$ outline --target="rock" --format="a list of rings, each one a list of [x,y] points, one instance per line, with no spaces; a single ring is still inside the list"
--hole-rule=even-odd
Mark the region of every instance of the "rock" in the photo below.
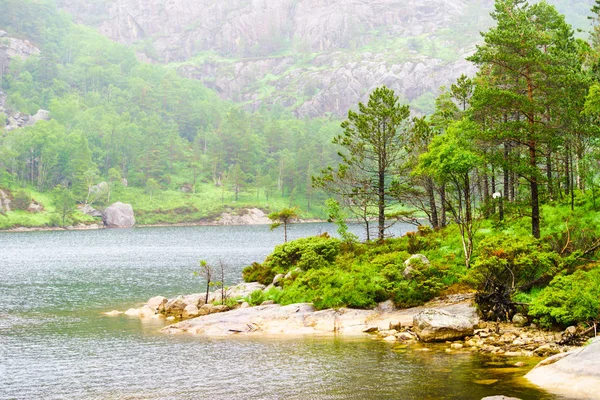
[[[189,305],[193,305],[199,308],[206,304],[206,293],[202,293],[204,294],[195,294],[184,296],[183,300],[185,304]]]
[[[543,345],[538,347],[534,350],[534,354],[541,357],[545,357],[559,353],[560,353],[560,351],[556,345],[549,344],[545,344]]]
[[[185,184],[187,185],[183,185],[180,189],[181,192],[185,193],[189,193],[193,192],[193,186],[189,184]]]
[[[256,208],[246,209],[239,210],[237,214],[228,213],[224,213],[214,222],[220,225],[262,225],[271,224],[272,222],[265,213],[261,210]]]
[[[425,342],[454,340],[461,339],[466,336],[473,335],[476,322],[471,319],[464,316],[452,314],[446,311],[437,309],[426,309],[415,315],[413,319],[413,324],[414,330],[420,340]]]
[[[257,282],[252,282],[250,283],[241,283],[232,287],[228,288],[227,292],[227,296],[232,299],[235,298],[244,298],[249,296],[253,292],[257,290],[264,290],[266,286]]]
[[[558,395],[570,398],[597,398],[600,391],[600,338],[596,338],[589,345],[567,353],[560,354],[542,362],[527,374],[525,377],[533,383],[549,391]]]
[[[135,224],[135,219],[133,209],[131,205],[117,202],[105,209],[103,216],[103,220],[106,227],[111,228],[132,228]]]
[[[398,340],[407,341],[416,340],[417,338],[411,334],[407,332],[401,332],[396,335],[396,336]]]
[[[131,308],[124,312],[124,315],[129,316],[135,317],[139,317],[140,313],[140,309]]]
[[[367,329],[363,330],[363,332],[368,333],[374,333],[380,330],[379,329],[379,328],[375,326],[371,326],[373,327],[368,327]]]
[[[158,312],[162,312],[165,310],[165,306],[169,300],[165,297],[161,296],[156,296],[148,300],[147,305],[153,309]]]
[[[498,395],[500,396],[490,396],[480,399],[483,400],[521,400],[521,399],[513,397],[509,397],[502,395]]]
[[[44,209],[43,205],[33,200],[32,201],[28,207],[27,206],[27,211],[31,213],[38,213],[43,211]]]
[[[272,300],[266,300],[261,303],[261,306],[270,305],[272,305],[276,303]]]
[[[117,310],[113,310],[113,311],[103,313],[104,315],[112,317],[121,315],[124,313],[122,312]]]
[[[36,114],[30,117],[26,124],[27,126],[31,126],[36,124],[37,122],[42,121],[46,121],[50,120],[50,111],[39,109]]]
[[[4,190],[0,189],[0,213],[8,212],[11,211],[11,206],[10,208],[11,201],[8,195]]]
[[[455,350],[459,350],[463,348],[464,346],[463,344],[459,343],[452,343],[450,347],[451,347],[451,349]]]
[[[249,308],[250,306],[251,305],[247,302],[243,302],[240,306],[240,308]]]
[[[168,301],[165,305],[165,314],[168,316],[174,316],[177,318],[181,318],[184,310],[187,305],[184,301],[184,296],[179,296],[175,298]]]
[[[403,276],[408,279],[411,279],[414,269],[420,266],[426,266],[430,264],[430,263],[426,256],[419,254],[414,254],[403,262],[405,267],[403,271]]]
[[[182,316],[184,319],[193,318],[199,315],[199,310],[197,306],[193,304],[190,304],[185,307]]]
[[[392,300],[387,300],[387,301],[379,303],[377,307],[376,306],[376,311],[380,312],[381,313],[386,313],[391,312],[395,310],[395,306]]]
[[[512,321],[513,325],[517,326],[518,327],[525,327],[528,323],[529,322],[527,318],[523,315],[519,313],[518,313],[513,316]]]
[[[79,206],[79,210],[83,213],[90,216],[97,217],[102,217],[102,213],[94,208],[92,206],[88,204],[84,204],[84,205]]]
[[[155,309],[151,307],[148,305],[144,305],[141,309],[139,313],[139,317],[142,318],[149,318],[153,317],[156,313]]]
[[[121,180],[121,184],[125,187],[128,187],[128,180],[126,178],[122,178]]]
[[[281,286],[282,282],[285,277],[285,275],[283,274],[279,274],[275,276],[272,283],[275,286]]]

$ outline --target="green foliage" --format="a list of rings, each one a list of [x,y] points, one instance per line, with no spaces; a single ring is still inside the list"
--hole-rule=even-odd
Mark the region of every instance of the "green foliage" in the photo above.
[[[11,207],[16,210],[26,210],[31,203],[32,197],[30,193],[25,190],[19,190],[13,193],[13,199],[11,203]]]
[[[261,263],[255,262],[249,266],[243,269],[242,274],[243,280],[246,282],[258,282],[266,285],[271,284],[273,280],[277,273],[274,269],[272,269],[270,264],[266,263]]]
[[[587,272],[579,270],[571,275],[557,275],[550,283],[533,301],[529,309],[529,314],[534,317],[540,325],[547,327],[557,324],[564,327],[581,323],[591,324],[600,321],[600,268],[595,268]]]

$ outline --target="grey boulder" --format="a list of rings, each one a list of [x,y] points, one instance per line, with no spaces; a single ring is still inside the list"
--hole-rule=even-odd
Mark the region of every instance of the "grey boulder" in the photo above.
[[[426,309],[416,314],[413,318],[413,329],[421,341],[428,342],[455,340],[461,339],[466,336],[473,335],[476,322],[471,318],[461,315],[453,314],[447,311],[438,309]]]
[[[135,218],[133,209],[131,205],[117,202],[105,209],[103,216],[103,221],[106,227],[111,228],[132,228],[135,224]]]

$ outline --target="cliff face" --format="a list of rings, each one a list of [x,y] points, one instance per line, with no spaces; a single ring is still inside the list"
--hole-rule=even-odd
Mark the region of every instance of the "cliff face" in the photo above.
[[[219,92],[225,98],[244,103],[250,110],[265,105],[278,105],[291,108],[299,117],[323,115],[327,113],[343,115],[359,101],[364,101],[375,87],[386,84],[421,111],[427,111],[439,86],[451,84],[461,73],[473,74],[475,69],[463,59],[474,49],[473,45],[479,38],[478,32],[488,27],[493,0],[374,0],[370,1],[354,0],[98,0],[88,2],[62,0],[64,8],[75,15],[78,20],[94,25],[105,35],[120,42],[134,45],[143,59],[152,62],[173,63],[183,75],[198,79]]]

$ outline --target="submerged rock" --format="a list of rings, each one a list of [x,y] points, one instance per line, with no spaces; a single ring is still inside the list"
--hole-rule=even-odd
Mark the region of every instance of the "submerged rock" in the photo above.
[[[420,340],[427,342],[453,340],[461,339],[474,333],[474,329],[477,322],[470,318],[461,315],[457,315],[440,309],[425,309],[414,316],[413,321],[413,327]]]

